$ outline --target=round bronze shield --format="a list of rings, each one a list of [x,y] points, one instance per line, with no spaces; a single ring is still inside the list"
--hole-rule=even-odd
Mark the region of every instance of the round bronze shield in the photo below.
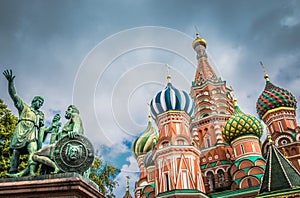
[[[80,135],[76,135],[74,138],[70,138],[66,136],[61,139],[56,143],[53,155],[54,159],[55,162],[58,168],[65,172],[74,172],[81,173],[85,171],[90,167],[93,162],[94,158],[94,151],[93,146],[89,140],[84,136]]]

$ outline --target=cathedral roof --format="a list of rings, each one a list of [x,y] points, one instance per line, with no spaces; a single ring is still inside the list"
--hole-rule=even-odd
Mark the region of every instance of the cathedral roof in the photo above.
[[[300,186],[300,175],[299,173],[294,167],[279,151],[275,146],[274,144],[270,142],[269,148],[267,156],[267,162],[265,172],[260,189],[259,194],[266,192],[274,191],[284,189],[290,189],[295,187]]]
[[[173,110],[184,111],[190,116],[192,115],[194,109],[194,105],[192,100],[188,94],[184,91],[181,91],[176,88],[169,82],[165,88],[165,89],[157,93],[151,101],[150,103],[151,111],[152,114],[154,119],[156,119],[156,116],[161,114],[165,112]]]
[[[234,113],[230,119],[226,122],[223,128],[222,133],[224,140],[229,143],[235,139],[242,136],[249,135],[253,135],[258,137],[259,139],[261,136],[263,131],[262,126],[259,120],[253,116],[251,115],[246,114],[241,111],[239,107],[236,103],[236,100],[235,102],[235,108]]]
[[[132,152],[135,158],[136,158],[140,155],[146,154],[146,153],[152,149],[152,145],[154,140],[158,141],[158,134],[151,121],[149,119],[148,124],[148,125],[145,131],[143,132],[141,136],[137,138],[133,144],[132,148]]]
[[[276,86],[270,82],[267,75],[265,74],[266,83],[265,88],[261,95],[259,97],[256,104],[256,109],[258,114],[260,118],[263,118],[266,113],[271,110],[282,107],[287,108],[291,108],[296,109],[297,102],[295,96],[294,98],[293,94],[286,90],[277,86]]]

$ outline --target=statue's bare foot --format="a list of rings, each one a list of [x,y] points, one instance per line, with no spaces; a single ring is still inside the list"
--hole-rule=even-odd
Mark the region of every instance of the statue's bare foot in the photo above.
[[[10,178],[14,178],[23,176],[22,173],[22,172],[18,173],[7,173],[6,176]]]
[[[60,172],[60,169],[56,167],[54,171],[53,170],[52,174],[56,174]]]

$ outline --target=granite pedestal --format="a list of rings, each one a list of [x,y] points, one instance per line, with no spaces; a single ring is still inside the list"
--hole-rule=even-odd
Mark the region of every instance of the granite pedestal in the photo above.
[[[106,198],[98,190],[98,186],[93,182],[77,173],[59,173],[61,174],[44,175],[33,177],[8,178],[0,179],[0,197],[9,198],[37,198],[35,197],[44,198]]]

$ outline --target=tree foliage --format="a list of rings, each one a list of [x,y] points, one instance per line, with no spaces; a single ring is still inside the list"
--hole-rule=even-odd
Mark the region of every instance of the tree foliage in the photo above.
[[[89,178],[96,183],[99,187],[99,191],[108,198],[113,198],[116,196],[113,194],[113,190],[118,184],[116,180],[115,180],[117,175],[120,171],[120,170],[112,165],[103,162],[100,158],[96,156],[90,170],[90,174]]]
[[[7,107],[0,98],[0,154],[1,152],[0,159],[0,178],[2,178],[6,177],[6,173],[9,171],[10,165],[11,153],[9,148],[10,140],[12,136],[13,132],[18,120],[16,116],[12,115],[11,111],[7,109]],[[23,155],[20,157],[20,161],[19,170],[23,170],[27,165],[28,155]]]

